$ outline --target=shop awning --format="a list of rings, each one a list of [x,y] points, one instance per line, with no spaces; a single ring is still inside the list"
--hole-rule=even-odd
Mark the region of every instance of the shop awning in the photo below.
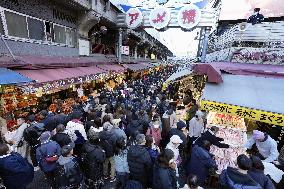
[[[0,84],[3,85],[15,84],[24,83],[28,83],[33,81],[33,80],[18,73],[8,69],[4,68],[0,68]]]
[[[220,83],[224,80],[222,80],[221,71],[228,73],[230,73],[236,75],[247,75],[264,77],[279,78],[284,78],[284,67],[280,65],[260,64],[253,64],[225,62],[211,62],[213,63],[203,64],[205,63],[200,64],[196,64],[194,68],[194,72],[197,74],[204,74],[208,76],[208,82],[219,83]]]
[[[116,64],[99,64],[101,65],[97,65],[97,67],[105,71],[111,71],[119,73],[124,72],[126,70],[123,66]]]
[[[173,81],[185,76],[189,75],[193,72],[192,71],[191,69],[184,69],[182,70],[177,72],[171,75],[166,81],[167,82]]]
[[[255,120],[281,125],[283,121],[283,127],[284,125],[284,117],[279,115],[284,115],[284,84],[284,79],[265,77],[239,75],[221,74],[224,82],[219,84],[207,83],[206,84],[202,98],[205,103],[203,105],[203,109],[232,114],[237,114],[237,115]],[[218,104],[214,104],[215,101]]]
[[[136,64],[122,64],[124,68],[129,69],[133,71],[138,71],[142,70],[149,69],[149,67],[143,64],[138,63]]]
[[[10,68],[14,70],[15,69],[50,69],[69,68],[80,67],[95,66],[99,64],[111,64],[115,62],[115,60],[110,57],[108,57],[104,55],[91,55],[93,56],[85,57],[70,57],[48,56],[16,56],[16,61],[15,61],[10,57],[5,56],[1,57],[0,58],[0,67]]]
[[[107,72],[101,69],[96,66],[91,66],[89,67],[82,67],[70,68],[50,69],[30,70],[15,70],[18,72],[23,75],[33,79],[34,80],[39,83],[54,81],[59,80],[67,79],[72,78],[79,77],[96,74],[103,73]]]

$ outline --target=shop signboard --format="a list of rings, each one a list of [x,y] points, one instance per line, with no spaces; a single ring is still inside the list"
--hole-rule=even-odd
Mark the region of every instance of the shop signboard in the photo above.
[[[274,125],[280,126],[284,126],[284,115],[276,113],[263,111],[264,110],[257,110],[244,107],[227,104],[210,101],[202,100],[201,103],[201,109],[205,111],[209,111],[222,113],[226,114],[235,115],[252,120],[263,122]]]
[[[130,46],[122,46],[122,54],[125,55],[129,55],[130,54],[129,47]]]

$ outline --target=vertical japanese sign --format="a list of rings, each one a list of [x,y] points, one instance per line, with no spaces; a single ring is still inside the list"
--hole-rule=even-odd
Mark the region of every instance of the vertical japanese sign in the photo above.
[[[122,46],[122,52],[120,52],[124,55],[129,55],[129,46]]]
[[[217,112],[222,113],[233,115],[235,115],[252,120],[260,121],[263,122],[271,124],[280,126],[284,126],[284,115],[271,112],[262,111],[260,110],[256,110],[238,106],[231,105],[220,103],[209,101],[201,101],[201,109],[207,111]]]
[[[134,29],[140,26],[143,22],[143,15],[141,11],[137,8],[133,8],[129,9],[126,13],[126,17],[125,22],[128,28],[133,29]]]
[[[153,28],[157,29],[161,29],[167,27],[170,22],[171,18],[171,14],[169,10],[167,8],[160,6],[151,11],[149,18],[150,23]]]
[[[201,17],[201,12],[199,8],[197,6],[193,5],[189,5],[182,8],[181,9],[178,14],[178,22],[181,27],[185,29],[190,29],[196,26],[197,26],[200,21]]]

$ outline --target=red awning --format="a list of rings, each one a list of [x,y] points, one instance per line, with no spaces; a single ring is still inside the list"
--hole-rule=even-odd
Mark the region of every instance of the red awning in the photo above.
[[[114,60],[107,57],[108,56],[100,55],[96,55],[98,56],[82,57],[65,57],[43,56],[16,56],[16,61],[15,61],[10,57],[5,56],[1,57],[0,58],[0,67],[5,67],[13,69],[48,69],[53,68],[51,69],[66,68],[76,67],[91,66],[95,66],[101,64],[113,64]]]
[[[30,70],[15,70],[23,75],[28,77],[34,80],[39,83],[67,79],[72,78],[79,77],[96,74],[102,73],[106,73],[107,72],[95,66],[91,66],[89,67],[82,67],[70,68],[50,69]]]
[[[125,71],[125,68],[124,67],[117,64],[99,64],[101,65],[97,65],[97,67],[103,70],[107,71],[111,71],[115,72],[120,73]]]
[[[193,69],[196,74],[207,75],[208,77],[208,82],[217,83],[222,83],[223,81],[221,74],[221,71],[213,67],[212,65],[208,64],[196,64]]]

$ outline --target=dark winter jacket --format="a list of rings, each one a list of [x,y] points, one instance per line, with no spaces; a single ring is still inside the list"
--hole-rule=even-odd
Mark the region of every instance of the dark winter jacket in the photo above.
[[[61,189],[72,188],[77,188],[81,185],[83,178],[83,176],[78,163],[74,157],[73,156],[69,157],[66,157],[60,156],[57,162],[57,167],[55,173],[55,188]]]
[[[64,133],[59,133],[55,134],[52,138],[53,141],[57,142],[60,146],[61,147],[62,147],[71,143],[71,140],[68,134]]]
[[[208,151],[203,148],[196,145],[195,145],[192,150],[190,160],[187,166],[187,173],[197,175],[199,181],[199,185],[202,186],[204,186],[205,181],[209,175],[209,169],[213,169],[217,168],[216,162],[215,161],[212,156]]]
[[[177,182],[176,173],[173,169],[169,168],[165,168],[158,166],[160,165],[156,165],[154,166],[153,177],[153,189],[177,189]]]
[[[55,170],[56,168],[56,162],[50,163],[52,162],[47,162],[46,159],[47,157],[58,156],[58,158],[61,154],[61,149],[58,143],[54,141],[49,141],[49,142],[42,144],[36,150],[36,158],[39,165],[43,172],[50,172]]]
[[[247,174],[240,173],[237,169],[229,167],[225,170],[224,170],[220,176],[220,189],[262,189],[262,187]]]
[[[113,135],[114,135],[111,131],[107,131],[103,130],[105,131],[100,132],[100,135],[101,145],[106,154],[107,159],[108,158],[113,156],[114,155],[114,151],[115,141],[113,141],[114,139]]]
[[[151,147],[147,147],[147,150],[151,158],[153,164],[154,163],[155,163],[156,160],[159,154],[158,150],[156,149],[152,149]]]
[[[88,141],[83,145],[82,149],[81,158],[80,156],[81,161],[82,169],[86,178],[96,181],[102,178],[103,176],[103,162],[105,161],[106,157],[105,151],[99,146],[97,145],[92,144]]]
[[[34,170],[32,165],[18,153],[12,153],[4,156],[0,156],[0,177],[2,178],[3,182],[7,189],[24,189],[28,184],[32,182],[34,175]]]
[[[250,16],[248,20],[247,19],[247,23],[252,23],[252,25],[254,25],[260,23],[264,21],[264,16],[261,14],[258,13],[255,15]]]
[[[146,187],[150,179],[149,177],[151,172],[152,172],[152,162],[149,154],[146,148],[142,146],[138,145],[133,145],[135,146],[130,146],[128,153],[128,162],[130,174],[130,179],[139,181],[145,187]]]
[[[256,181],[256,182],[260,184],[263,189],[275,189],[275,187],[271,180],[268,176],[266,176],[262,170],[253,169],[248,171],[248,175],[250,175],[252,179]]]
[[[220,148],[229,148],[229,145],[219,142],[224,140],[223,139],[218,137],[217,137],[210,132],[211,131],[207,131],[205,132],[196,140],[195,144],[199,146],[202,146],[202,141],[206,140],[210,142],[212,144]]]
[[[133,136],[134,136],[135,133],[138,132],[142,134],[143,132],[143,126],[140,122],[139,120],[133,120],[133,122],[132,120],[128,126],[127,126],[126,130],[126,134],[128,137]]]

